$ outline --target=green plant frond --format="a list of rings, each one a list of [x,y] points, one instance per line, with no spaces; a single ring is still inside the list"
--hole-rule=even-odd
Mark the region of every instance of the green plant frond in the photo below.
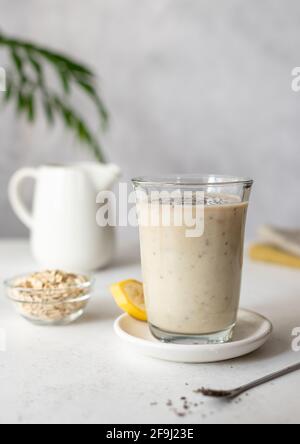
[[[77,139],[83,144],[89,147],[92,151],[96,159],[103,162],[104,160],[101,147],[97,139],[93,134],[84,120],[79,114],[63,102],[58,96],[53,98],[53,101],[55,108],[60,114],[64,121],[66,127],[73,132]]]
[[[66,55],[35,44],[36,43],[14,38],[9,38],[0,32],[0,46],[8,50],[11,66],[7,79],[7,90],[4,95],[4,102],[15,101],[18,114],[24,114],[30,122],[35,122],[38,114],[38,110],[42,109],[49,124],[53,124],[58,119],[62,120],[65,127],[72,131],[78,140],[89,148],[98,160],[103,160],[101,146],[96,137],[90,129],[88,125],[70,104],[70,99],[74,88],[79,88],[94,105],[103,129],[107,127],[109,117],[105,106],[97,90],[95,82],[95,75],[89,67],[74,60]],[[49,87],[45,73],[47,65],[52,68],[60,82],[61,92],[54,91]],[[39,101],[42,106],[38,106]]]
[[[105,106],[100,97],[96,94],[96,90],[93,84],[87,83],[83,81],[78,81],[78,83],[81,88],[89,95],[94,102],[98,110],[101,117],[101,123],[104,129],[107,127],[109,117]]]
[[[9,102],[11,100],[14,93],[13,84],[10,76],[7,76],[6,81],[6,91],[4,93],[4,100],[5,102]]]
[[[60,70],[58,73],[60,78],[63,89],[66,94],[70,94],[71,90],[70,81],[70,77],[68,71]]]
[[[11,53],[12,59],[16,67],[17,71],[21,77],[23,74],[23,62],[21,58],[18,53],[17,49],[13,47],[11,49]]]
[[[48,97],[43,97],[42,102],[43,107],[45,115],[47,120],[50,125],[53,125],[55,120],[54,115],[54,109],[53,105],[51,101]]]
[[[38,58],[35,55],[35,54],[30,51],[27,52],[28,62],[29,64],[36,76],[36,82],[41,88],[45,87],[44,72],[43,67],[39,62]]]
[[[35,118],[35,99],[33,95],[28,95],[26,99],[27,103],[27,115],[29,122],[34,122]]]

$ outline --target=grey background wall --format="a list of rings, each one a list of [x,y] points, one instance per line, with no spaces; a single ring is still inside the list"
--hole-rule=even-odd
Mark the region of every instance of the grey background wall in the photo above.
[[[122,167],[125,179],[137,174],[192,172],[214,172],[253,176],[256,180],[249,222],[249,235],[253,235],[257,226],[265,221],[292,226],[300,225],[300,205],[298,197],[300,178],[300,96],[291,91],[291,69],[300,65],[300,2],[296,0],[44,0],[0,0],[0,27],[7,32],[32,39],[69,53],[89,63],[100,75],[103,93],[111,113],[111,128],[104,140],[107,157]],[[9,177],[19,167],[49,162],[86,158],[88,153],[78,147],[61,126],[51,133],[42,118],[35,128],[16,120],[12,109],[0,113],[0,236],[26,235],[26,231],[13,215],[7,201],[7,185]],[[77,105],[92,119],[92,111],[84,107],[78,99]]]

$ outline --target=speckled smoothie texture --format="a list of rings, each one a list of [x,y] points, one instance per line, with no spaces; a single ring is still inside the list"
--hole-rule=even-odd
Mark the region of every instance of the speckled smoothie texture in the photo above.
[[[243,260],[243,251],[245,223],[248,204],[227,197],[222,204],[211,201],[204,209],[204,234],[200,237],[192,238],[186,237],[187,226],[150,226],[146,224],[140,226],[141,251],[146,307],[150,324],[164,331],[174,333],[201,335],[220,332],[229,328],[235,324],[240,297],[241,275]],[[151,211],[157,211],[158,206],[161,213],[170,209],[170,205],[161,203],[151,204]],[[150,203],[142,203],[139,207],[140,215],[144,211],[149,211]],[[177,211],[176,205],[172,205],[171,212]]]

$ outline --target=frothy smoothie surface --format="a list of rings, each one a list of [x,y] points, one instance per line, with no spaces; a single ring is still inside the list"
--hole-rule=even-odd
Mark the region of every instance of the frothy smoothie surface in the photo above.
[[[181,211],[192,212],[193,216],[204,217],[204,234],[199,237],[186,237],[188,227],[184,223],[180,226],[168,225],[159,223],[154,226],[150,224],[141,224],[140,229],[141,251],[146,307],[150,324],[155,327],[167,332],[190,335],[203,335],[222,331],[234,326],[239,305],[245,224],[248,204],[240,201],[236,196],[214,196],[206,195],[202,215],[196,211],[197,202],[192,202],[183,209],[173,202],[140,203],[137,208],[141,218],[146,211],[145,219],[154,212],[158,212],[162,221],[164,211],[173,212]]]

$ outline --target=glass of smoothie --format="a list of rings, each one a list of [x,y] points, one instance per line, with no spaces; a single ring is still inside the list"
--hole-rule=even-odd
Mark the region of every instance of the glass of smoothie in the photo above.
[[[140,236],[142,266],[146,308],[150,330],[155,337],[164,342],[195,344],[224,343],[231,340],[236,323],[239,306],[243,257],[245,224],[249,199],[253,181],[245,178],[211,175],[189,176],[150,178],[144,177],[133,179],[136,197]]]

